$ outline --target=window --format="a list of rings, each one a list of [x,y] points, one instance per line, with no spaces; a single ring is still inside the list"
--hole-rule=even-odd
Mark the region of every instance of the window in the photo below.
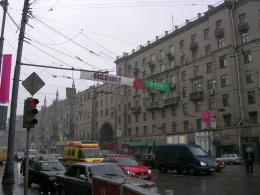
[[[239,16],[239,23],[243,23],[242,24],[246,22],[246,17],[245,13],[241,14]]]
[[[201,101],[197,101],[196,103],[195,101],[195,110],[196,112],[200,112],[201,111],[201,107],[202,103]]]
[[[176,107],[172,106],[172,116],[177,116],[177,114]]]
[[[204,29],[204,40],[209,40],[210,39],[209,28],[205,28],[207,29]]]
[[[132,71],[131,65],[128,65],[127,68],[128,75],[132,74],[131,73],[131,69]]]
[[[229,94],[224,94],[226,95],[222,95],[222,101],[223,107],[228,107],[229,105]]]
[[[215,88],[216,81],[214,80],[208,80],[207,83],[207,89],[210,90],[214,90]]]
[[[249,123],[252,124],[257,124],[258,123],[258,119],[257,112],[255,111],[251,112],[248,112],[249,119]]]
[[[156,58],[155,54],[152,54],[151,57],[152,62],[155,63],[156,62]]]
[[[227,67],[227,60],[225,55],[220,57],[219,56],[219,60],[220,68],[224,68]]]
[[[187,131],[185,132],[189,131],[189,121],[187,120],[186,119],[183,123],[184,131]]]
[[[162,124],[161,124],[160,128],[159,128],[163,134],[165,133],[166,129],[166,124],[164,123]]]
[[[192,43],[196,42],[196,34],[192,34],[194,35],[191,35],[191,41]]]
[[[192,50],[192,60],[196,60],[198,55],[198,51],[196,50]]]
[[[173,68],[175,67],[175,58],[173,58],[170,60],[171,68]]]
[[[143,126],[143,129],[144,135],[147,135],[147,126]]]
[[[182,55],[181,58],[181,65],[185,65],[186,64],[186,60],[185,55]]]
[[[121,116],[118,116],[118,124],[121,124]]]
[[[177,131],[177,123],[176,122],[172,122],[172,133],[176,133]]]
[[[196,83],[195,85],[194,83],[194,88],[195,92],[199,92],[202,91],[202,85],[200,83]]]
[[[181,40],[180,43],[180,50],[183,50],[184,48],[184,40]]]
[[[146,121],[147,121],[147,113],[145,112],[143,112],[143,120]]]
[[[166,65],[162,64],[160,66],[160,72],[164,72],[165,70],[165,66]]]
[[[139,122],[139,115],[135,115],[135,121],[138,122]]]
[[[231,123],[231,114],[225,114],[227,115],[223,115],[224,125],[224,127],[231,127],[232,126]]]
[[[222,75],[221,78],[221,87],[227,87],[228,85],[228,75],[224,74],[226,75]]]
[[[118,75],[121,76],[122,74],[122,69],[120,67],[118,70]]]
[[[139,135],[139,127],[136,127],[135,134],[135,135]]]
[[[154,110],[153,109],[151,113],[152,115],[152,119],[155,120],[156,118],[156,114]]]
[[[118,111],[121,111],[121,104],[119,104],[118,107]],[[102,104],[101,105],[102,107]]]
[[[254,71],[250,70],[252,71],[247,71],[245,72],[246,76],[246,82],[247,84],[254,83]]]
[[[128,123],[131,123],[131,115],[129,113],[128,118]]]
[[[197,131],[201,130],[201,119],[196,119],[196,125]]]
[[[183,113],[184,115],[188,114],[188,104],[186,103],[187,104],[183,104]]]
[[[103,117],[103,110],[101,110],[101,117]]]
[[[165,110],[162,110],[161,113],[161,118],[165,118],[166,114]]]
[[[220,39],[218,41],[218,48],[220,49],[224,47],[225,47],[225,45],[224,38]]]
[[[252,58],[251,51],[245,51],[244,54],[244,64],[247,64],[252,62]]]
[[[256,98],[255,91],[249,91],[248,93],[247,91],[248,97],[248,104],[255,104],[256,102]]]
[[[196,67],[197,68],[193,68],[193,76],[194,78],[198,76],[199,76],[200,73],[198,68]]]
[[[165,52],[166,51],[162,50],[161,49],[160,54],[161,59],[164,59],[165,57]]]
[[[241,35],[241,39],[243,44],[244,44],[250,41],[248,33],[244,33],[242,34]]]
[[[208,62],[210,63],[207,63],[207,71],[208,75],[209,73],[213,73],[215,68],[214,69],[214,64],[212,62]]]
[[[131,128],[128,128],[128,135],[131,136]]]
[[[182,93],[183,97],[187,97],[187,88],[185,87],[182,88]]]
[[[215,102],[213,98],[210,98],[208,101],[208,106],[209,110],[214,110],[215,108]]]
[[[175,53],[175,49],[173,45],[171,45],[170,48],[170,53],[173,55]]]
[[[182,79],[182,81],[186,81],[186,71],[184,71],[181,73]]]
[[[211,54],[211,45],[209,44],[210,45],[206,45],[205,48],[205,55],[208,56]]]
[[[152,127],[152,133],[154,134],[156,131],[156,124],[153,124]]]
[[[222,27],[222,20],[218,20],[216,23],[216,28],[219,29]]]

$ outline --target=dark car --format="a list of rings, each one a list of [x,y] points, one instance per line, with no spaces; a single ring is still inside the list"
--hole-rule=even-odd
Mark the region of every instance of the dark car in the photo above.
[[[179,173],[183,173],[184,172],[188,174],[189,175],[194,175],[198,173],[202,173],[210,174],[217,169],[216,168],[215,160],[213,157],[209,157],[202,149],[202,148],[197,145],[179,144],[170,144],[168,145],[162,145],[156,146],[155,151],[155,162],[157,167],[159,171],[163,173],[167,173],[168,170],[176,170],[178,174]]]
[[[55,185],[54,181],[55,181],[57,175],[64,174],[65,170],[64,166],[59,162],[57,161],[36,161],[32,163],[29,169],[28,186],[30,187],[32,183],[40,185],[41,191],[45,191],[49,192],[56,191]]]
[[[139,162],[144,165],[146,166],[150,166],[152,168],[156,167],[155,166],[154,155],[152,154],[144,154],[140,156]]]
[[[64,175],[64,176],[61,175],[56,177],[56,182],[59,187],[60,194],[64,194],[91,195],[92,193],[92,176],[101,176],[110,178],[114,179],[118,181],[120,180],[124,183],[132,184],[141,187],[145,188],[150,191],[157,192],[157,188],[153,182],[139,179],[135,179],[128,176],[121,168],[121,167],[114,163],[76,163],[72,164]]]

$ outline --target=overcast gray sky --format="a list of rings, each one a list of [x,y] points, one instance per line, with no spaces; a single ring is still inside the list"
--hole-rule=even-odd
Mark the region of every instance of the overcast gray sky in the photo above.
[[[154,40],[155,36],[164,34],[164,31],[170,31],[172,28],[172,24],[177,25],[184,23],[186,19],[190,19],[196,16],[198,12],[203,13],[207,11],[207,5],[219,2],[218,0],[133,0],[30,0],[31,4],[31,16],[26,27],[26,41],[24,45],[22,62],[27,63],[54,66],[72,67],[93,70],[106,70],[115,71],[115,64],[113,62],[117,55],[121,56],[123,52],[129,52],[139,46],[144,44],[149,40]],[[44,81],[46,85],[34,96],[40,100],[42,106],[45,95],[49,106],[55,98],[56,91],[59,89],[60,99],[65,99],[65,88],[71,86],[73,76],[78,91],[84,90],[94,82],[79,79],[79,73],[70,71],[64,71],[49,69],[28,67],[22,66],[20,79],[23,80],[35,71]],[[9,7],[8,11],[14,22],[7,15],[5,34],[4,53],[9,53],[13,54],[13,67],[14,69],[18,36],[19,32],[14,23],[20,25],[23,0],[9,0]],[[23,110],[23,100],[30,95],[20,84],[18,102],[18,114],[21,114]],[[2,8],[0,14],[2,23]],[[81,61],[76,59],[80,57]]]

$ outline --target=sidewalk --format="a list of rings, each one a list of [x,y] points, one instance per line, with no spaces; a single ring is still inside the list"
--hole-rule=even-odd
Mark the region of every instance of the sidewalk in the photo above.
[[[23,178],[20,174],[19,169],[20,165],[16,163],[15,164],[15,171],[14,169],[15,175],[15,184],[10,186],[3,186],[2,184],[2,180],[4,172],[4,165],[0,166],[0,183],[1,181],[0,188],[0,194],[3,195],[22,195],[24,194],[23,185]],[[28,195],[33,195],[40,194],[40,193],[34,190],[31,190],[29,189]]]

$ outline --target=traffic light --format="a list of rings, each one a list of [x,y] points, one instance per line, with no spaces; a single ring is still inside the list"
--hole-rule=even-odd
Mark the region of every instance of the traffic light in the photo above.
[[[24,106],[23,123],[23,128],[34,128],[35,124],[39,123],[37,122],[39,121],[35,118],[38,111],[36,107],[39,102],[39,100],[34,98],[28,97],[24,102]]]

